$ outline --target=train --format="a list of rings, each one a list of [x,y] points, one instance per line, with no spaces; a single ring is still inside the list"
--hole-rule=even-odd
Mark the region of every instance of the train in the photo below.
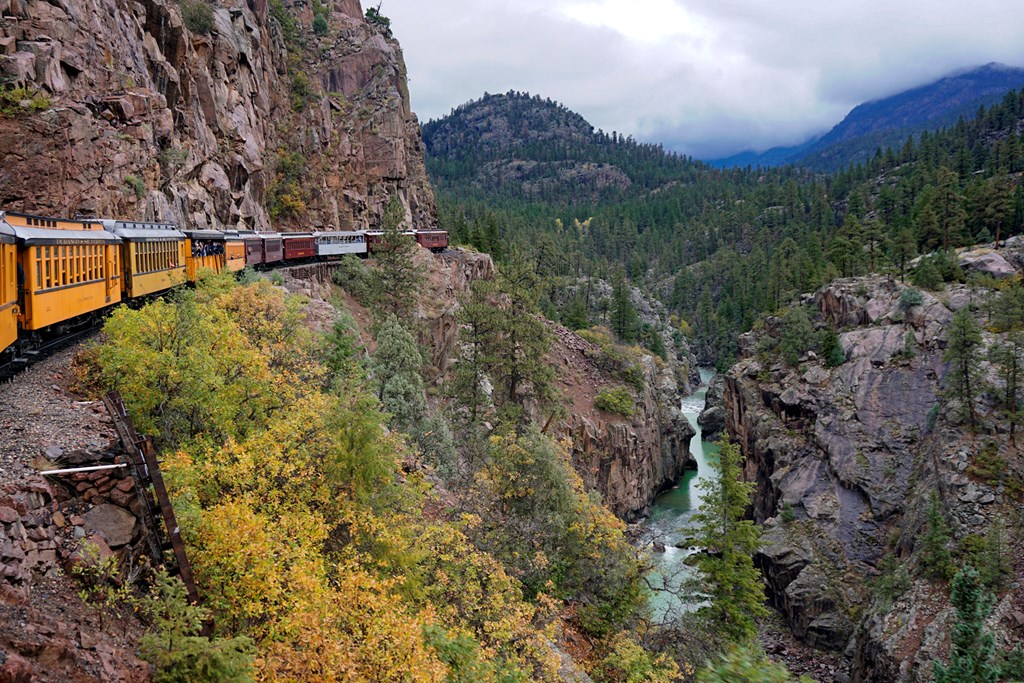
[[[102,314],[117,304],[158,294],[179,285],[195,281],[201,268],[219,272],[237,272],[247,267],[259,269],[336,259],[351,255],[363,257],[388,248],[383,231],[320,231],[285,233],[269,233],[239,230],[187,229],[171,223],[92,218],[64,219],[0,211],[0,367],[24,360],[51,341],[93,326]],[[428,250],[439,253],[448,248],[448,234],[442,230],[417,230],[404,233]]]

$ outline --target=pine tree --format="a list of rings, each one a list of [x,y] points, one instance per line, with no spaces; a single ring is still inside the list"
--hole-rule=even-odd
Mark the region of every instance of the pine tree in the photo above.
[[[827,367],[836,367],[842,364],[846,361],[845,353],[842,348],[840,342],[837,332],[834,326],[829,326],[822,332],[819,348],[822,356]]]
[[[494,282],[481,280],[472,283],[468,296],[463,300],[457,319],[460,325],[459,337],[461,352],[453,367],[452,378],[447,387],[449,393],[466,412],[467,421],[472,427],[485,418],[490,401],[484,389],[487,371],[489,348],[497,331],[497,312],[493,303],[494,295]]]
[[[895,240],[891,241],[891,257],[894,263],[898,267],[901,282],[905,282],[906,267],[908,262],[916,256],[917,251],[914,237],[912,231],[908,228],[903,228],[899,233]]]
[[[924,532],[920,537],[920,565],[927,575],[938,580],[949,580],[953,568],[950,547],[951,540],[950,529],[943,513],[939,499],[936,493],[932,491],[926,512],[926,524]]]
[[[717,475],[704,480],[700,485],[704,492],[701,508],[692,516],[697,528],[697,543],[708,551],[698,556],[697,564],[701,572],[701,590],[708,595],[711,604],[699,610],[714,628],[731,641],[739,643],[749,642],[756,633],[755,619],[766,614],[764,589],[759,572],[752,562],[760,541],[760,529],[751,521],[743,518],[754,489],[754,483],[741,481],[741,454],[738,445],[723,441],[720,445],[719,462],[712,465]]]
[[[967,417],[972,431],[977,428],[977,416],[974,403],[980,389],[980,376],[979,365],[982,342],[981,330],[968,309],[964,308],[954,314],[947,341],[947,347],[943,357],[944,361],[953,364],[947,379],[946,396],[959,402],[962,414]]]
[[[982,587],[977,571],[966,565],[957,574],[953,581],[950,600],[957,613],[957,621],[952,634],[952,651],[949,666],[944,666],[938,661],[933,662],[935,683],[996,683],[999,678],[999,669],[995,660],[995,644],[993,636],[985,627],[985,623],[994,603],[994,596]]]
[[[253,680],[252,664],[256,649],[251,639],[242,635],[232,638],[210,638],[199,635],[203,622],[210,617],[209,610],[189,604],[184,584],[176,577],[171,577],[161,569],[155,576],[154,594],[144,601],[143,607],[152,621],[152,631],[141,638],[140,645],[141,657],[156,667],[153,679],[156,683],[177,683],[185,681],[200,683],[248,683]]]
[[[781,338],[779,348],[783,358],[787,364],[794,366],[798,364],[800,357],[814,345],[815,336],[813,327],[803,307],[798,305],[790,309],[783,318],[781,325]]]
[[[1024,378],[1024,332],[1015,331],[1008,334],[1005,340],[993,346],[989,351],[989,359],[995,366],[998,375],[1004,386],[999,394],[1000,411],[1010,424],[1009,438],[1012,444],[1016,443],[1015,437],[1016,427],[1020,422],[1024,413],[1024,397],[1022,397],[1021,385]]]
[[[516,252],[499,270],[497,279],[498,295],[504,304],[495,308],[493,331],[487,343],[487,362],[488,374],[495,383],[496,401],[503,409],[506,419],[511,422],[524,423],[526,401],[532,398],[543,401],[549,399],[552,389],[552,368],[543,360],[551,347],[550,334],[538,315],[537,300],[538,281],[533,263]]]
[[[992,305],[991,322],[995,331],[1002,332],[1024,329],[1024,287],[1016,286],[1003,291]]]
[[[623,341],[628,343],[635,342],[637,337],[639,322],[636,310],[631,300],[630,288],[621,269],[616,272],[613,282],[611,317],[610,323],[612,331]]]
[[[405,209],[397,196],[393,196],[386,207],[382,223],[383,235],[374,256],[376,262],[371,287],[379,312],[384,315],[394,314],[407,323],[411,321],[417,305],[425,277],[424,271],[415,258],[419,247],[411,236],[404,234]]]
[[[378,345],[373,358],[373,374],[377,387],[377,395],[385,411],[391,414],[395,425],[409,429],[421,419],[425,410],[424,386],[420,371],[423,361],[414,337],[402,325],[397,316],[391,314],[384,322],[377,334]]]
[[[962,244],[966,217],[966,213],[963,207],[963,196],[960,192],[959,178],[955,171],[942,166],[936,174],[937,191],[936,196],[936,211],[942,236],[942,249],[947,250]]]

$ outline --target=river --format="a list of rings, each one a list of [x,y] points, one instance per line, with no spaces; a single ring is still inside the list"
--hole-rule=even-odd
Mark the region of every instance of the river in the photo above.
[[[714,375],[713,370],[701,368],[701,385],[694,394],[682,400],[681,407],[683,413],[696,431],[689,447],[698,464],[698,470],[685,472],[677,486],[659,496],[653,503],[651,516],[646,522],[645,538],[655,540],[665,545],[665,551],[652,553],[653,569],[649,577],[651,585],[656,588],[666,587],[677,592],[682,583],[693,575],[694,570],[684,561],[697,550],[689,546],[688,542],[693,533],[691,526],[692,515],[700,506],[702,493],[698,486],[699,482],[714,475],[708,461],[718,457],[715,443],[702,440],[702,431],[696,420],[704,405],[709,382]],[[688,601],[669,591],[653,590],[649,599],[654,621],[661,622],[681,611],[689,611],[699,606],[699,602]]]

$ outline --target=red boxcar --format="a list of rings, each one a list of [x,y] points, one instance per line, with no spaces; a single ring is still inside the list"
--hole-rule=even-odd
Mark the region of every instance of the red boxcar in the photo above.
[[[276,263],[284,259],[282,236],[277,233],[260,233],[260,237],[262,244],[263,253],[262,260],[264,264]]]
[[[421,230],[416,232],[416,240],[422,247],[435,252],[439,252],[445,250],[448,246],[448,233],[443,230]]]
[[[284,260],[301,260],[315,257],[316,253],[316,245],[315,238],[309,234],[282,234],[283,244]]]

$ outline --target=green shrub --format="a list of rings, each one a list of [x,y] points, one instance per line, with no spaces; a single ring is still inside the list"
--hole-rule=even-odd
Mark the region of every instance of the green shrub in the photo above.
[[[905,566],[900,563],[894,555],[888,555],[883,560],[880,567],[881,571],[878,577],[874,580],[873,584],[877,605],[882,612],[888,612],[895,601],[909,590],[911,583],[911,577]]]
[[[748,681],[760,683],[788,683],[796,680],[784,666],[770,661],[759,647],[750,645],[733,648],[699,672],[697,679],[698,683],[735,683],[739,681]],[[801,677],[800,681],[808,680]]]
[[[13,117],[42,111],[49,108],[52,102],[49,97],[38,91],[31,90],[26,87],[8,88],[0,88],[0,117]]]
[[[381,15],[378,8],[370,7],[365,12],[365,17],[367,22],[379,30],[388,39],[392,38],[392,32],[390,26],[391,21],[388,17]]]
[[[328,23],[325,17],[321,15],[317,15],[313,20],[312,27],[314,34],[320,37],[326,36],[329,31]]]
[[[899,300],[900,309],[907,310],[915,306],[919,306],[923,303],[924,299],[922,292],[917,289],[910,287],[912,288],[907,288],[902,291]]]
[[[595,406],[600,410],[629,417],[633,414],[635,407],[634,399],[630,391],[624,387],[620,387],[612,389],[605,389],[598,393],[595,399]]]
[[[638,347],[621,345],[616,342],[610,331],[604,327],[595,327],[588,330],[581,330],[576,333],[587,341],[599,347],[596,353],[588,352],[588,356],[599,369],[611,373],[618,379],[633,387],[638,391],[643,391],[645,384],[645,374],[641,361],[642,353]]]
[[[665,655],[653,655],[633,640],[627,633],[623,631],[613,640],[611,650],[593,673],[593,680],[597,683],[668,683],[679,680],[679,670],[677,665]]]
[[[780,513],[780,517],[783,523],[792,523],[795,519],[795,513],[793,508],[790,503],[787,502],[783,504]]]
[[[348,292],[358,301],[364,304],[368,303],[371,292],[372,275],[365,261],[354,255],[344,255],[336,264],[332,277],[334,283]]]
[[[146,193],[146,188],[143,180],[133,174],[125,175],[124,181],[127,188],[133,191],[137,199],[141,199]]]
[[[299,70],[292,75],[291,84],[292,104],[293,110],[298,111],[304,110],[310,100],[313,99],[314,91],[311,81],[305,71]]]
[[[277,22],[288,50],[291,53],[301,49],[303,42],[302,32],[298,22],[281,0],[270,0],[269,7],[271,17]]]
[[[1007,652],[1000,653],[998,659],[1000,670],[1000,675],[1002,679],[1014,681],[1020,681],[1024,680],[1024,650],[1017,648]]]
[[[902,353],[903,358],[908,359],[915,357],[916,353],[915,349],[916,347],[916,339],[914,334],[912,331],[908,331],[905,335]]]
[[[181,7],[182,19],[187,29],[192,32],[198,34],[207,35],[211,33],[215,25],[213,10],[205,0],[183,0]]]
[[[140,642],[141,657],[155,666],[154,683],[177,683],[186,681],[198,683],[247,683],[253,680],[252,665],[255,649],[251,640],[243,635],[233,638],[210,638],[198,635],[205,620],[209,618],[209,611],[188,603],[185,588],[179,578],[169,576],[162,570],[157,574],[154,594],[146,606],[153,621],[154,631],[143,637]]]
[[[182,148],[167,147],[162,150],[159,155],[159,161],[172,169],[176,169],[186,162],[190,153],[188,149]]]
[[[237,277],[238,283],[244,286],[252,284],[260,280],[260,276],[252,267],[246,266],[243,270],[238,273]]]

